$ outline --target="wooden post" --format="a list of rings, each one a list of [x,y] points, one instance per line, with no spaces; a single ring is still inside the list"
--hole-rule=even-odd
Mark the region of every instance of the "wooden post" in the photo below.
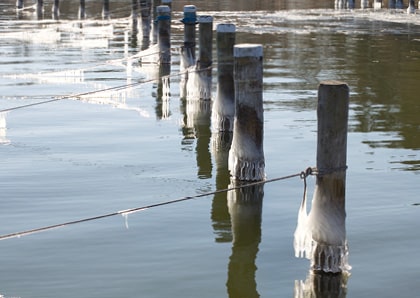
[[[53,6],[52,9],[52,13],[53,19],[57,20],[59,17],[59,0],[54,0]]]
[[[172,12],[172,0],[161,0],[161,5],[165,5],[169,6],[169,7]]]
[[[350,9],[355,9],[355,0],[348,0],[347,4],[347,8]]]
[[[109,19],[110,15],[110,7],[109,0],[103,0],[103,6],[102,15],[103,19]]]
[[[211,75],[212,55],[212,36],[213,18],[210,16],[201,16],[198,18],[199,28],[199,59],[197,62],[195,67],[190,67],[188,75],[187,90],[187,99],[200,100],[211,100],[211,82],[212,78]]]
[[[84,19],[85,17],[85,0],[80,0],[79,10],[78,17],[79,15],[79,19]]]
[[[399,9],[403,9],[404,6],[403,1],[404,0],[396,0],[396,8]]]
[[[16,8],[19,9],[23,9],[24,5],[24,1],[22,0],[17,0],[16,3]]]
[[[365,9],[368,8],[369,4],[369,0],[361,0],[361,7],[360,5],[361,9]]]
[[[133,19],[138,17],[138,12],[139,4],[138,0],[132,0],[132,17]]]
[[[141,49],[144,50],[148,48],[150,44],[151,19],[151,0],[140,0],[141,15],[142,27],[142,44]]]
[[[195,60],[196,34],[196,22],[197,24],[196,7],[193,5],[185,5],[184,8],[184,17],[181,21],[183,22],[184,26],[184,44],[181,49],[181,53],[183,57],[186,64],[184,67],[187,68],[195,64]]]
[[[409,5],[407,9],[407,13],[410,14],[414,14],[415,12],[415,1],[413,0],[409,0]]]
[[[158,0],[151,0],[151,33],[152,31],[151,42],[153,44],[157,44],[158,40],[158,35],[157,16],[157,8],[159,5],[160,1]]]
[[[158,36],[159,58],[159,64],[171,64],[170,35],[171,18],[170,16],[171,12],[169,6],[163,5],[157,7],[157,18]]]
[[[389,0],[388,5],[390,10],[391,9],[395,9],[396,7],[396,0]]]
[[[340,272],[348,266],[347,261],[348,251],[347,247],[345,223],[346,214],[345,209],[345,192],[348,118],[349,100],[349,89],[346,83],[335,81],[325,81],[320,83],[318,91],[318,106],[317,110],[318,124],[317,159],[317,175],[311,210],[308,219],[312,232],[312,245],[311,268],[316,271],[333,272]]]
[[[235,99],[235,113],[232,145],[229,154],[229,168],[231,175],[234,179],[248,181],[257,181],[265,179],[265,164],[263,148],[263,100],[262,96],[263,72],[263,50],[262,45],[252,44],[242,44],[234,46],[234,77]]]
[[[43,13],[44,9],[43,4],[43,0],[37,0],[36,9],[36,11],[38,19],[42,19],[43,17]]]
[[[216,29],[217,33],[216,34],[217,59],[218,63],[217,72],[217,89],[212,111],[212,125],[213,131],[233,131],[233,125],[235,106],[234,81],[233,78],[233,64],[234,60],[233,55],[233,49],[235,42],[235,34],[236,28],[234,24],[219,24]]]
[[[382,0],[374,0],[373,8],[376,9],[381,9],[382,7]]]

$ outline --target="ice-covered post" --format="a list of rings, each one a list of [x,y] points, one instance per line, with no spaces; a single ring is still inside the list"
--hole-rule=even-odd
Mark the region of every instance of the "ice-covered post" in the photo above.
[[[368,8],[369,4],[369,0],[361,0],[361,6],[360,4],[361,9],[363,9]]]
[[[43,0],[37,0],[36,6],[36,10],[37,16],[39,19],[43,17],[43,11],[44,9],[43,4]]]
[[[407,13],[410,14],[414,14],[415,12],[415,1],[413,0],[409,0],[409,5],[407,9]]]
[[[347,139],[349,96],[349,89],[346,83],[335,81],[325,81],[320,83],[318,91],[318,98],[317,115],[318,119],[317,164],[317,172],[316,183],[310,212],[308,216],[308,223],[307,227],[310,231],[310,251],[306,251],[306,256],[311,259],[311,268],[316,271],[337,273],[349,268],[347,261],[348,252],[345,223],[346,214],[345,209],[345,193],[346,171]]]
[[[54,0],[53,6],[52,9],[52,13],[53,19],[58,19],[59,17],[59,0]]]
[[[229,152],[229,168],[231,175],[234,179],[246,181],[257,181],[265,179],[265,164],[263,148],[263,100],[262,96],[263,72],[263,50],[262,45],[254,44],[242,44],[234,46],[234,78],[235,100],[235,111],[232,146]]]
[[[217,89],[212,111],[212,127],[214,132],[223,131],[233,131],[233,125],[235,106],[234,79],[233,78],[233,64],[234,60],[233,55],[233,49],[235,42],[235,34],[236,28],[234,24],[218,24],[216,30],[216,36],[217,58],[218,63],[217,72]]]
[[[102,15],[103,19],[109,19],[110,15],[110,7],[109,0],[103,0],[103,4]]]
[[[382,7],[382,0],[374,0],[374,5],[373,3],[374,9],[381,9]]]
[[[165,5],[157,6],[157,17],[158,37],[159,59],[159,64],[170,64],[171,60],[170,41],[170,34],[171,18],[170,16],[171,12],[169,6]]]
[[[213,34],[212,36],[213,18],[210,16],[201,16],[198,18],[199,28],[199,53],[196,67],[191,67],[188,74],[187,91],[187,99],[192,99],[211,100],[211,68],[212,62],[212,46]]]
[[[22,0],[17,0],[16,3],[16,8],[19,9],[23,9],[24,5],[24,1]]]
[[[141,17],[142,27],[142,50],[144,50],[148,48],[150,43],[150,39],[151,21],[151,0],[140,0]]]
[[[79,19],[84,19],[85,17],[85,0],[80,0],[79,11],[78,13]]]

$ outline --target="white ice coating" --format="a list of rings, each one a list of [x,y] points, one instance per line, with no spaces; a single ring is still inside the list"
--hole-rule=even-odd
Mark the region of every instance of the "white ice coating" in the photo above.
[[[198,16],[198,22],[201,23],[212,23],[213,21],[213,17],[211,16],[207,16],[207,15],[205,16]]]
[[[234,135],[230,151],[229,150],[228,168],[232,176],[239,180],[248,181],[257,181],[266,179],[265,170],[265,163],[263,151],[262,147],[258,148],[254,142],[248,138],[240,137],[236,137],[234,133]]]
[[[1,112],[0,115],[0,145],[5,145],[10,144],[10,142],[7,138],[7,132],[6,117],[7,113]]]
[[[239,44],[234,46],[234,57],[262,57],[263,55],[263,49],[262,45],[258,44]]]
[[[312,270],[337,273],[340,272],[346,272],[352,268],[348,263],[348,246],[346,238],[345,223],[345,213],[338,210],[335,206],[330,207],[328,201],[316,188],[313,197],[311,209],[309,215],[307,212],[306,191],[300,207],[298,215],[297,227],[294,234],[294,248],[296,257],[305,257],[311,261],[311,266]],[[322,239],[322,244],[313,239]],[[324,264],[321,268],[319,264]],[[322,263],[321,258],[325,260]]]
[[[236,26],[233,24],[218,24],[216,28],[217,33],[218,32],[225,33],[234,33],[236,30]]]
[[[195,5],[185,5],[184,8],[184,12],[190,13],[195,12],[197,11],[195,10],[197,10]]]
[[[161,6],[157,6],[156,10],[158,14],[161,13],[170,13],[171,11],[170,7],[166,5],[159,5]]]
[[[186,100],[211,100],[211,77],[204,71],[198,71],[197,66],[193,66],[188,69],[188,78],[186,86]]]

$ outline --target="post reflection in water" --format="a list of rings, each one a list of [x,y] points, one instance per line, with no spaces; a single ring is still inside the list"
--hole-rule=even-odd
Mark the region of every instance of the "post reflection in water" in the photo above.
[[[219,190],[228,188],[230,181],[230,175],[228,169],[228,156],[233,134],[227,131],[223,132],[213,133],[211,137],[211,148],[216,168],[216,189]],[[215,241],[220,243],[225,242],[231,242],[232,238],[230,216],[228,211],[227,202],[227,192],[215,193],[212,203],[211,218],[212,219],[214,232],[216,236]]]
[[[159,69],[159,73],[158,77],[157,82],[154,86],[156,89],[156,93],[152,94],[156,97],[156,106],[155,110],[157,119],[165,119],[169,118],[171,114],[170,109],[169,103],[170,95],[170,81],[169,77],[171,69],[171,64],[161,64],[157,66]]]
[[[304,281],[295,281],[294,298],[329,298],[327,297],[336,298],[345,298],[347,293],[347,284],[349,273],[346,272],[334,274],[333,273],[315,272],[311,270],[308,275],[307,279]]]
[[[227,291],[230,298],[251,298],[260,296],[257,290],[257,284],[255,278],[257,267],[255,263],[261,238],[262,205],[263,197],[263,184],[241,188],[229,191],[227,196],[228,208],[231,219],[233,239],[232,244],[232,253],[230,257],[228,268]],[[230,187],[237,187],[242,182],[232,181]]]

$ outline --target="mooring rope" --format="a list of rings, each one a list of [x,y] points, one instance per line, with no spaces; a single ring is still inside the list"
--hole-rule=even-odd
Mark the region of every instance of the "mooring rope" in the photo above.
[[[13,107],[1,110],[0,109],[0,113],[7,112],[15,110],[49,103],[66,99],[79,98],[90,95],[102,92],[109,91],[118,90],[122,90],[134,87],[140,85],[150,83],[159,80],[183,75],[189,72],[202,72],[208,70],[212,68],[211,66],[203,69],[189,69],[177,73],[159,77],[160,78],[155,78],[138,82],[106,88],[82,93],[68,95],[57,97],[47,100],[29,104],[18,106]]]
[[[298,173],[276,178],[259,181],[252,182],[222,189],[195,195],[196,196],[189,196],[183,197],[176,199],[148,205],[118,211],[86,218],[42,227],[8,234],[0,235],[0,240],[19,237],[27,235],[46,231],[71,225],[102,219],[119,215],[126,215],[149,209],[190,200],[226,192],[239,189],[273,182],[298,177],[305,180],[304,181],[305,192],[306,190],[306,177],[314,172],[308,168],[307,170]]]

